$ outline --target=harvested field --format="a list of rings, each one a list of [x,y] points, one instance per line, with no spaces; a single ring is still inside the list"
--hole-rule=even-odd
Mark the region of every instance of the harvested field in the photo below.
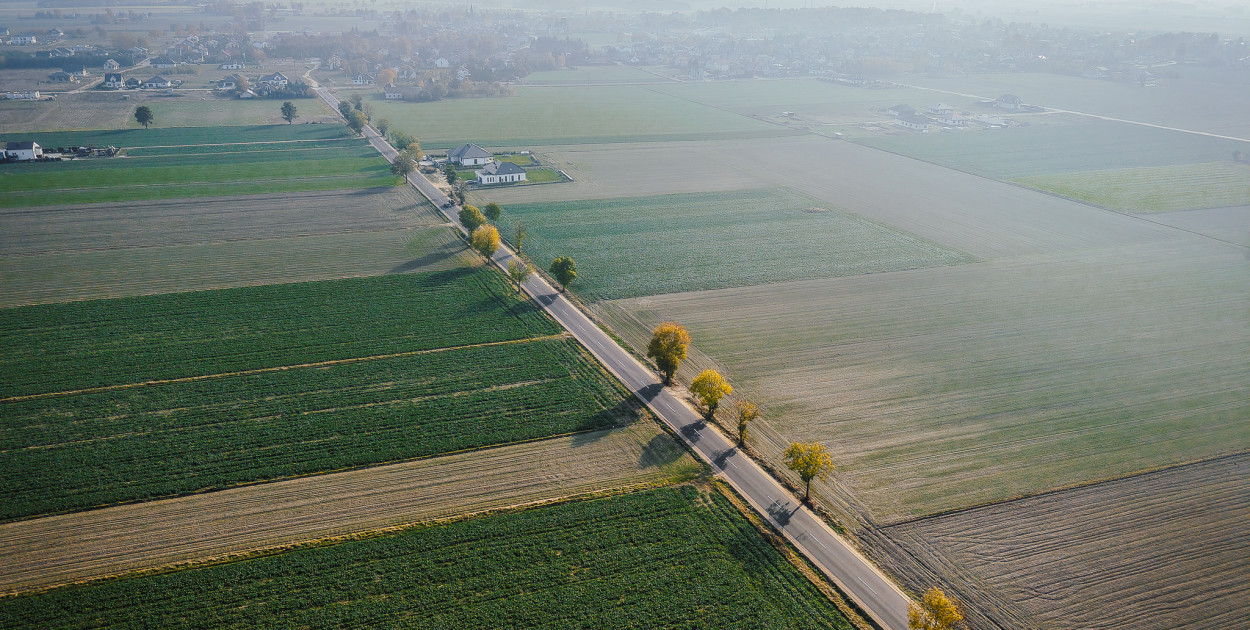
[[[154,625],[300,627],[412,625],[435,628],[574,626],[583,627],[741,627],[850,628],[836,606],[780,555],[724,497],[689,485],[571,503],[403,531],[392,535],[191,570],[0,600],[0,623],[10,628],[58,626],[68,628],[141,622]]]
[[[337,536],[640,484],[671,483],[699,476],[703,469],[652,422],[638,422],[626,428],[588,433],[359,470],[301,478],[141,504],[133,504],[0,525],[0,592],[21,592],[100,577],[227,556],[333,536]]]
[[[887,121],[892,118],[883,110],[901,103],[911,103],[917,107],[938,100],[931,92],[907,88],[875,89],[843,85],[816,79],[780,79],[774,80],[696,82],[675,83],[647,88],[681,99],[745,115],[768,117],[776,117],[784,110],[796,114],[788,123],[842,124],[871,121]]]
[[[1242,455],[892,526],[879,532],[883,540],[874,551],[899,574],[931,576],[973,607],[981,627],[1080,629],[1221,629],[1243,626],[1250,591],[1250,457]],[[911,586],[918,590],[929,582],[915,578]]]
[[[1237,207],[1217,208],[1179,212],[1161,213],[1152,216],[1151,220],[1185,230],[1250,247],[1250,205]]]
[[[208,127],[250,125],[288,124],[280,116],[281,101],[265,100],[244,100],[214,96],[201,92],[188,92],[176,97],[131,90],[124,93],[106,91],[59,95],[56,101],[26,102],[0,100],[0,133],[6,136],[20,134],[24,137],[34,131],[55,131],[71,129],[121,129],[147,131],[163,128],[204,126]],[[299,112],[298,123],[315,122],[329,122],[341,126],[334,113],[318,98],[294,100]],[[133,114],[138,105],[148,105],[156,116],[155,127],[145,130],[134,121]],[[190,82],[201,83],[196,77],[186,77]]]
[[[184,200],[0,209],[0,276],[5,284],[0,306],[8,307],[26,304],[306,281],[404,271],[429,271],[456,268],[472,261],[461,241],[434,210],[409,187],[386,187],[360,190],[201,198]]]
[[[561,336],[500,344],[441,349],[437,351],[318,364],[0,403],[6,421],[0,433],[0,521],[233,487],[249,483],[352,468],[623,425],[649,415],[574,342]]]
[[[449,148],[471,141],[488,148],[624,142],[657,142],[774,137],[798,133],[778,126],[655,92],[644,86],[516,87],[513,97],[456,99],[425,103],[372,102],[376,117],[389,119],[394,127],[420,138],[424,149]],[[509,112],[508,116],[497,116],[501,108]]]
[[[528,225],[527,252],[537,260],[550,260],[559,255],[570,255],[578,262],[579,276],[574,289],[591,300],[747,285],[801,278],[837,276],[969,262],[973,258],[864,220],[848,212],[784,190],[774,189],[508,206],[507,212]],[[818,205],[824,212],[804,211]]]
[[[1078,253],[1004,258],[968,265],[621,300],[601,310],[634,347],[645,347],[649,328],[662,319],[680,321],[689,328],[700,353],[715,358],[740,393],[760,404],[777,442],[756,444],[767,456],[775,456],[788,440],[821,441],[830,447],[841,470],[829,496],[852,494],[863,502],[869,520],[886,523],[1250,448],[1250,399],[1245,395],[1250,376],[1250,297],[1244,289],[1250,282],[1243,248],[1178,233],[1173,243],[1093,249]]]
[[[999,130],[881,136],[859,138],[854,142],[994,179],[1009,180],[1027,177],[1112,169],[1130,169],[1201,164],[1230,160],[1235,150],[1250,154],[1250,143],[1209,137],[1118,122],[1085,119],[1068,116],[1061,118],[1047,116],[1048,124]]]
[[[536,86],[543,85],[581,85],[656,83],[670,83],[674,81],[634,67],[617,65],[603,66],[594,66],[588,65],[570,69],[534,72],[524,77],[524,84]]]
[[[1075,173],[1016,178],[1015,183],[1118,211],[1133,212],[1162,212],[1250,205],[1250,166],[1228,162],[1090,171]]]

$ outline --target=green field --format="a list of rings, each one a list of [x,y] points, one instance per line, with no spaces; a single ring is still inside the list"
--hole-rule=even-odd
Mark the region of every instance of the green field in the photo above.
[[[1013,182],[1114,210],[1130,212],[1162,212],[1250,205],[1250,167],[1229,162],[1215,162],[1199,164],[1108,170],[1017,178]]]
[[[124,149],[139,147],[158,147],[167,148],[222,144],[247,144],[341,139],[353,137],[350,130],[340,124],[297,125],[274,124],[273,125],[164,127],[102,130],[65,131],[13,134],[6,134],[4,140],[27,139],[37,142],[44,148],[62,146],[114,146]]]
[[[459,347],[412,355],[227,375],[219,377],[0,403],[5,421],[0,427],[0,507],[0,521],[217,489],[253,482],[352,468],[626,424],[642,416],[627,395],[574,341],[561,337],[546,337],[499,345]]]
[[[783,111],[794,111],[798,121],[816,121],[822,123],[841,123],[889,119],[882,110],[901,103],[910,103],[917,108],[942,99],[932,92],[905,88],[883,89],[871,89],[842,85],[815,79],[781,79],[676,83],[649,87],[654,91],[670,95],[676,98],[738,113],[776,117]]]
[[[584,86],[580,87],[517,87],[513,96],[498,98],[453,99],[427,103],[372,102],[376,117],[389,119],[394,127],[420,138],[424,149],[450,148],[470,141],[486,147],[513,147],[546,145],[771,137],[799,133],[747,117],[665,95],[640,86]]]
[[[264,99],[248,100],[198,96],[203,93],[183,93],[176,97],[130,92],[124,95],[113,91],[90,91],[79,94],[63,94],[54,102],[37,102],[0,100],[0,133],[26,135],[32,131],[51,131],[71,129],[107,129],[144,131],[134,119],[133,113],[138,104],[152,108],[156,125],[150,129],[204,126],[209,127],[250,125],[287,124],[280,116],[281,101]],[[336,114],[318,98],[293,99],[298,111],[297,126],[305,122],[337,122]],[[206,81],[200,76],[183,76],[190,87],[203,87]],[[216,76],[225,75],[228,71],[220,71]]]
[[[670,83],[674,81],[649,72],[628,66],[610,65],[612,66],[584,66],[568,69],[534,72],[523,78],[526,85],[581,85],[643,83]]]
[[[518,299],[499,273],[483,268],[461,268],[446,272],[384,276],[33,306],[0,310],[0,345],[7,349],[0,359],[0,396],[4,398],[302,364],[528,338],[558,333],[560,329],[533,304]]]
[[[81,143],[130,147],[126,157],[104,158],[40,164],[11,164],[0,167],[0,207],[18,207],[140,200],[173,199],[230,194],[254,194],[375,187],[393,184],[398,180],[390,173],[388,163],[363,139],[344,139],[329,125],[297,127],[276,126],[253,133],[232,134],[218,130],[200,130],[189,133],[165,133],[156,138],[137,138],[126,132],[49,135],[46,146]],[[294,130],[314,127],[312,133]],[[127,140],[146,143],[129,144]]]
[[[719,494],[686,486],[552,506],[405,531],[391,535],[225,564],[0,600],[0,624],[7,628],[81,628],[120,625],[198,627],[407,627],[430,628],[567,627],[850,628],[850,624],[818,589],[790,564]]]
[[[804,278],[839,276],[970,262],[971,257],[893,230],[820,202],[780,189],[755,190],[517,205],[507,207],[508,215],[523,220],[528,227],[527,254],[544,266],[557,255],[569,255],[578,263],[579,276],[572,286],[579,294],[595,300],[740,286]]]

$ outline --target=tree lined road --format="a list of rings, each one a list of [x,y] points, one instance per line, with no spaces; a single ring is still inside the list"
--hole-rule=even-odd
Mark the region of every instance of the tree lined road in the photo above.
[[[909,598],[871,564],[748,457],[740,453],[733,442],[714,427],[706,425],[698,413],[661,384],[656,375],[617,344],[582,312],[539,276],[533,275],[523,283],[524,290],[666,423],[724,479],[882,627],[895,630],[906,630]],[[457,218],[458,206],[443,206],[451,200],[418,172],[407,179],[460,230],[465,231]],[[365,137],[390,161],[398,153],[370,127],[365,127]],[[506,271],[509,261],[524,264],[508,247],[499,247],[492,260]],[[337,111],[338,100],[322,87],[316,92]]]

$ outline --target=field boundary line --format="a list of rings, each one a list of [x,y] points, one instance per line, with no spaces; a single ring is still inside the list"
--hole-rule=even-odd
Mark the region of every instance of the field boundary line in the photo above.
[[[1130,480],[1139,477],[1144,477],[1209,463],[1250,455],[1250,448],[1234,452],[1167,465],[1144,469],[1121,475],[1080,482],[1043,491],[1018,495],[1011,497],[959,508],[936,512],[915,518],[879,526],[875,528],[878,532],[893,528],[927,521],[1029,499],[1067,493],[1096,486]]]
[[[181,383],[300,369],[350,364],[370,361],[417,356],[457,350],[508,345],[565,338],[571,338],[571,333],[566,332],[550,335],[512,340],[460,345],[431,349],[324,361],[227,372],[170,379],[164,379],[80,389],[18,396],[0,399],[0,403],[20,402],[24,401],[138,388],[150,386]]]

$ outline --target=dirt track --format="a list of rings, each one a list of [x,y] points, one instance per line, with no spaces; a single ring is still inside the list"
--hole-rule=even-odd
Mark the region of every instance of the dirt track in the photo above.
[[[342,473],[309,477],[155,502],[128,505],[0,525],[0,592],[21,592],[100,577],[205,560],[301,542],[625,486],[663,482],[698,474],[701,468],[653,423],[640,422],[626,429],[603,431]]]
[[[948,585],[977,611],[990,611],[991,622],[983,618],[974,627],[1031,627],[1087,629],[1217,629],[1243,627],[1245,603],[1250,596],[1250,455],[1241,455],[883,528],[882,547],[899,575],[927,574]]]

